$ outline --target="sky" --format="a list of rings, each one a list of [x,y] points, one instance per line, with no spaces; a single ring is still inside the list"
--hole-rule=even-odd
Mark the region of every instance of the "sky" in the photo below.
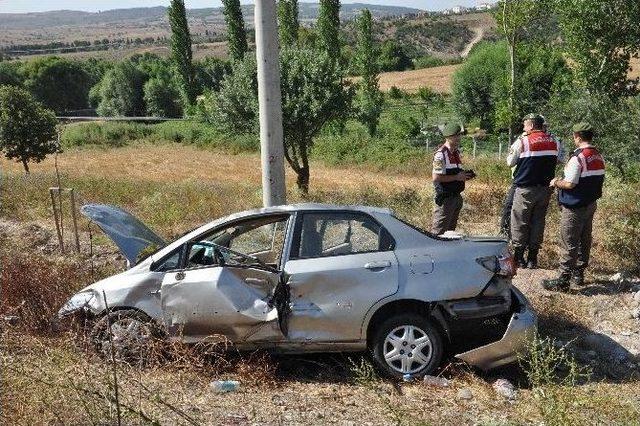
[[[123,8],[156,6],[169,4],[169,0],[53,0],[0,0],[0,13],[14,13],[37,12],[66,9],[88,11],[93,12],[104,10]],[[402,6],[417,8],[427,10],[442,10],[456,5],[471,6],[484,2],[480,0],[343,0],[343,3],[361,3]],[[186,0],[187,8],[221,7],[221,0]],[[241,0],[242,3],[252,3],[251,1]],[[306,0],[311,3],[318,0]]]

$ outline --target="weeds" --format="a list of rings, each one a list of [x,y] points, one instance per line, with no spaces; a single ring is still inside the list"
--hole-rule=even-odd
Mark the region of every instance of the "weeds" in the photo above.
[[[529,346],[527,354],[522,358],[521,362],[533,391],[538,410],[546,425],[567,425],[580,423],[576,409],[581,403],[577,393],[575,387],[589,378],[591,373],[587,368],[580,366],[569,352],[565,346],[558,345],[554,339],[537,337]]]

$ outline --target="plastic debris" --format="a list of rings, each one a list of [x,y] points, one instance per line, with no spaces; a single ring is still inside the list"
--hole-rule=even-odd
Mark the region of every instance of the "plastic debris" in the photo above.
[[[239,389],[240,385],[240,381],[230,380],[218,380],[211,382],[210,386],[215,393],[226,393],[235,391]]]
[[[446,378],[428,375],[427,375],[423,377],[423,382],[425,385],[437,387],[449,387],[451,383]]]

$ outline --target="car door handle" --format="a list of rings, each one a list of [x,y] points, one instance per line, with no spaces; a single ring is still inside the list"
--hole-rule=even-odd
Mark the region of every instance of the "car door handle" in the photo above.
[[[391,262],[389,261],[382,261],[378,262],[371,262],[364,264],[364,268],[371,270],[378,270],[387,268],[391,266]]]
[[[265,285],[269,284],[269,282],[267,279],[257,278],[248,277],[243,280],[248,284]]]

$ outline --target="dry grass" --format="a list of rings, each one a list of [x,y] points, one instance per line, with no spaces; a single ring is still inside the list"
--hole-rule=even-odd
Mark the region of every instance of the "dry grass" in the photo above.
[[[394,86],[409,93],[415,93],[422,87],[427,87],[436,92],[441,93],[451,93],[453,75],[460,65],[448,65],[444,66],[399,72],[389,72],[380,74],[379,84],[382,91],[387,91]]]
[[[454,380],[452,388],[429,388],[417,383],[394,385],[350,366],[367,364],[366,358],[354,357],[354,364],[342,355],[273,357],[260,353],[228,356],[222,359],[176,347],[150,367],[118,366],[119,388],[125,414],[125,424],[143,423],[178,424],[344,424],[350,422],[377,424],[414,424],[541,423],[539,401],[517,371],[494,372],[511,377],[521,386],[516,402],[510,403],[497,396],[491,387],[492,377],[474,374],[462,365],[447,366],[442,374]],[[260,204],[260,176],[258,155],[229,155],[188,146],[168,145],[138,145],[109,150],[87,149],[70,150],[58,157],[64,184],[75,187],[84,201],[113,203],[126,207],[167,235],[176,235],[211,218]],[[2,421],[6,424],[113,424],[115,420],[114,389],[110,366],[76,346],[64,336],[45,337],[34,333],[43,323],[22,322],[21,328],[12,329],[1,323]],[[95,263],[101,265],[94,277],[87,277],[87,223],[81,222],[83,255],[79,258],[60,257],[50,243],[55,240],[48,212],[47,188],[55,182],[51,158],[32,167],[32,177],[24,178],[18,165],[2,160],[0,164],[4,173],[0,196],[3,207],[0,231],[3,247],[19,251],[3,258],[3,313],[25,301],[32,307],[21,315],[32,315],[35,309],[42,311],[42,319],[48,319],[64,298],[74,290],[118,267],[104,237],[94,236]],[[390,206],[419,225],[429,227],[432,195],[427,158],[391,174],[365,168],[329,167],[315,162],[312,166],[312,199],[320,201],[357,202]],[[542,331],[568,341],[592,330],[626,331],[630,325],[624,314],[630,309],[631,297],[626,288],[614,288],[608,282],[574,294],[551,294],[540,289],[539,280],[554,274],[549,270],[522,271],[515,281],[540,311]],[[574,423],[633,423],[639,417],[640,389],[633,375],[624,380],[609,377],[606,357],[598,360],[598,379],[572,389],[558,390],[571,396],[570,414]],[[483,177],[469,184],[461,229],[473,233],[494,233],[506,182]],[[550,211],[543,263],[548,267],[554,266],[558,213],[554,205]],[[242,381],[241,391],[222,395],[211,392],[208,382],[220,378],[233,378]],[[457,400],[456,393],[463,387],[471,389],[475,397],[469,401]],[[44,300],[33,292],[50,283],[52,293]],[[595,255],[610,258],[600,244],[594,248]],[[599,213],[597,228],[605,228],[607,218]],[[294,202],[301,198],[291,190],[289,197]],[[49,233],[36,231],[36,221]],[[289,188],[293,187],[293,175],[288,175]],[[597,263],[606,267],[609,258]],[[7,293],[9,280],[14,289]],[[27,260],[36,259],[37,268]]]

